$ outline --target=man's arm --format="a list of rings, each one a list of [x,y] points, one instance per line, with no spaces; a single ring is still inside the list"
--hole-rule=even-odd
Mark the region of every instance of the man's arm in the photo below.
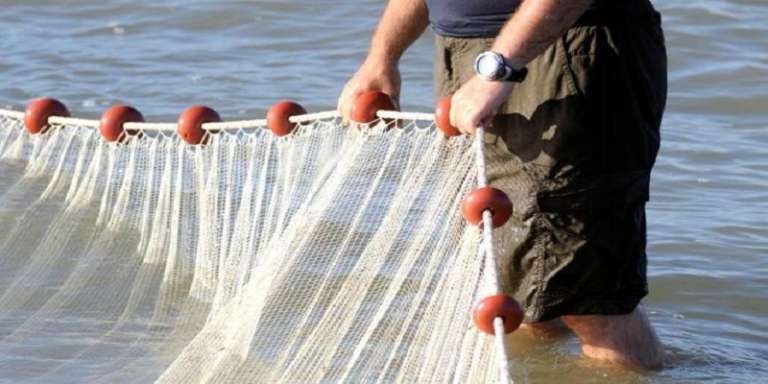
[[[338,108],[346,120],[350,118],[355,99],[361,93],[367,91],[381,91],[390,95],[398,105],[400,89],[400,76],[398,65],[399,60],[405,51],[424,31],[428,24],[428,12],[424,0],[390,0],[374,33],[368,54],[363,64],[345,86],[338,101]]]
[[[520,7],[502,29],[491,49],[501,54],[517,67],[524,66],[542,53],[571,27],[586,10],[593,0],[524,0]],[[479,126],[489,122],[501,104],[506,100],[513,88],[513,83],[505,82],[487,81],[479,77],[475,76],[461,87],[453,96],[451,112],[451,123],[463,132],[471,133]]]
[[[569,29],[585,11],[593,0],[544,0],[532,1],[526,0],[521,5],[518,10],[506,24],[494,42],[492,50],[501,54],[512,61],[516,65],[523,66],[538,56]]]

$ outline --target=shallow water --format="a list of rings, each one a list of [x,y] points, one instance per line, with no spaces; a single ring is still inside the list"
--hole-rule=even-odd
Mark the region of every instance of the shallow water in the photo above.
[[[663,15],[670,57],[670,91],[661,152],[653,178],[649,218],[650,295],[646,305],[668,350],[668,368],[659,374],[639,375],[592,363],[576,356],[577,342],[571,337],[556,340],[516,336],[516,369],[525,371],[530,382],[614,382],[757,382],[768,376],[768,260],[768,68],[768,3],[762,0],[667,0],[656,4]],[[200,103],[213,106],[227,119],[262,116],[269,104],[284,97],[299,100],[310,110],[332,109],[341,87],[362,58],[383,2],[279,1],[225,2],[179,1],[83,1],[63,2],[35,1],[0,1],[0,71],[3,75],[0,104],[20,109],[29,98],[50,94],[63,100],[76,116],[97,117],[107,106],[119,101],[136,105],[149,120],[171,120],[188,105]],[[406,55],[403,65],[403,110],[431,110],[431,36],[427,33]]]

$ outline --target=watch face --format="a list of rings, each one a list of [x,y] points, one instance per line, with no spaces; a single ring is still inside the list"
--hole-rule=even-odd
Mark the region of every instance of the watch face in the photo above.
[[[484,77],[489,78],[496,78],[500,68],[500,63],[497,58],[492,55],[487,54],[483,54],[478,57],[476,69],[479,74]]]

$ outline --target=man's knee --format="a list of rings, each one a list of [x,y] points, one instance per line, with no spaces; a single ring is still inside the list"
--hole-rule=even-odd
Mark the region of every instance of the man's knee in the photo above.
[[[555,336],[567,332],[567,328],[563,322],[560,318],[554,318],[556,319],[546,321],[536,322],[529,322],[521,324],[521,329],[526,329],[534,333],[542,335],[548,335]]]
[[[624,327],[629,320],[629,315],[568,315],[560,317],[564,324],[578,335],[583,342],[598,342],[603,341],[610,337],[616,333],[620,332],[622,327]]]
[[[637,308],[630,313],[623,315],[566,315],[561,317],[563,323],[571,329],[584,341],[598,343],[609,343],[619,341],[623,336],[627,336],[630,332],[635,335],[642,333],[652,332],[650,325],[642,310]]]

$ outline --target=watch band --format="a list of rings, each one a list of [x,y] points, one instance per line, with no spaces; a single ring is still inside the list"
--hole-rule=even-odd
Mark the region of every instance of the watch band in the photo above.
[[[516,69],[505,62],[505,75],[498,81],[517,82],[522,82],[526,78],[528,71],[526,67],[520,69]]]

